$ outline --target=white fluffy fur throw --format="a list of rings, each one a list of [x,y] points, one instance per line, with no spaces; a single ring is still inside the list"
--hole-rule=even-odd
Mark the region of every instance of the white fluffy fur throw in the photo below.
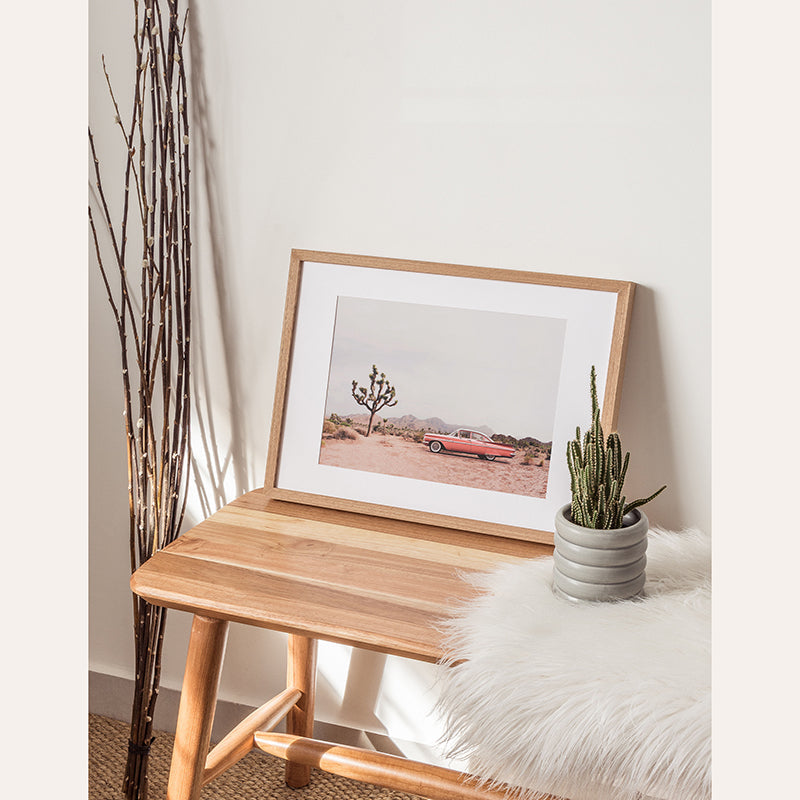
[[[440,703],[449,731],[446,743],[452,756],[468,757],[470,772],[529,790],[522,796],[532,798],[546,792],[576,800],[631,800],[640,796],[679,800],[704,800],[711,797],[710,754],[710,540],[698,531],[673,532],[651,531],[648,548],[647,580],[643,599],[618,603],[574,604],[554,596],[551,590],[552,558],[545,558],[503,566],[492,573],[469,579],[483,592],[448,623],[448,668],[442,670],[443,693]]]

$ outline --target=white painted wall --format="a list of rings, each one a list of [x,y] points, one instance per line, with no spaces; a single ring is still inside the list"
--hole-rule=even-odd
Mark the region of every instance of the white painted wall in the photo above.
[[[638,282],[619,423],[623,444],[632,451],[631,492],[648,492],[665,481],[670,488],[647,509],[654,525],[710,528],[709,7],[693,0],[530,1],[420,0],[398,3],[370,0],[296,2],[199,0],[193,4],[194,34],[200,38],[208,100],[206,123],[213,142],[213,216],[209,216],[201,164],[195,170],[196,375],[200,381],[195,402],[215,428],[216,457],[196,449],[220,503],[263,482],[289,251],[294,247],[624,279]],[[90,305],[90,669],[128,677],[132,658],[123,437],[115,335],[94,265]],[[413,705],[432,706],[431,667],[372,655],[326,645],[321,655],[320,716],[330,722],[382,731],[403,739],[431,743],[438,733],[435,722],[419,723],[404,715]],[[120,95],[129,79],[130,4],[91,0],[90,5],[90,117],[109,173],[119,155],[99,63],[103,51]],[[221,689],[224,699],[255,705],[280,688],[284,640],[277,634],[233,627]],[[164,686],[179,687],[188,632],[186,615],[171,614],[164,660]],[[385,669],[378,698],[351,688],[368,685]],[[203,518],[203,507],[193,495],[188,521]]]

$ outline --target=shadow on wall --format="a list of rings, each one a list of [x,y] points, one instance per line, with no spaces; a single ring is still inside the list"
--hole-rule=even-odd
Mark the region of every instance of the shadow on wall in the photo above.
[[[203,291],[197,292],[198,281],[194,282],[196,307],[205,301],[205,313],[196,316],[194,328],[195,344],[193,351],[192,389],[194,396],[195,426],[192,453],[192,469],[202,517],[208,516],[228,502],[251,488],[251,464],[243,403],[243,382],[240,367],[241,359],[235,316],[232,312],[226,269],[231,262],[219,169],[220,160],[215,140],[205,74],[203,35],[199,15],[193,8],[192,24],[188,26],[191,60],[192,120],[194,131],[193,167],[196,187],[207,216],[207,253],[202,262],[210,268],[211,281],[203,284]],[[207,333],[201,321],[217,319],[221,356],[222,379],[213,378],[209,367]],[[223,386],[227,389],[229,412],[225,421],[230,436],[228,448],[220,451],[221,432],[215,424],[214,407],[221,407],[219,394]],[[203,466],[198,462],[197,453],[202,453]]]
[[[629,497],[645,496],[663,484],[667,484],[668,489],[645,510],[653,525],[669,529],[680,529],[685,516],[680,499],[684,493],[681,483],[682,477],[673,444],[674,423],[670,410],[674,406],[669,397],[670,388],[665,379],[664,352],[660,334],[657,297],[650,287],[639,285],[636,290],[625,368],[626,374],[635,375],[638,380],[623,385],[619,424],[624,448],[631,451],[631,466],[625,489]],[[646,443],[647,447],[639,446],[639,442]]]

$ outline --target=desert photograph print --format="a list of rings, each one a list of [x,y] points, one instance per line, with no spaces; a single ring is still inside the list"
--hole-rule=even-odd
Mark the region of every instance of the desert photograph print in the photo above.
[[[319,456],[321,465],[542,498],[546,496],[557,398],[566,327],[565,319],[340,296],[337,304]]]

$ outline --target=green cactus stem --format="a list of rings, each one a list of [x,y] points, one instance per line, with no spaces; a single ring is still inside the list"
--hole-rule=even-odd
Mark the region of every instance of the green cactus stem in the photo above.
[[[592,422],[582,439],[580,428],[576,428],[576,437],[567,444],[567,463],[570,474],[572,499],[571,508],[572,519],[577,524],[588,528],[608,530],[622,527],[623,517],[632,510],[649,502],[661,493],[667,486],[662,487],[650,496],[627,503],[622,491],[630,457],[629,451],[623,458],[619,435],[615,432],[605,437],[600,420],[600,412],[597,396],[595,367],[591,366],[590,385],[592,409]]]

